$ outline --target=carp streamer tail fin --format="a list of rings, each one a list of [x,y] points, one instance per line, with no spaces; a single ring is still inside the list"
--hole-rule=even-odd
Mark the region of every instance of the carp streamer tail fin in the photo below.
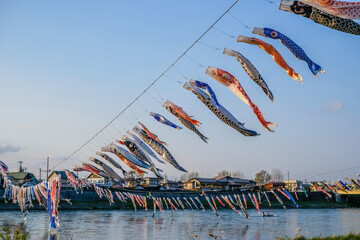
[[[253,110],[258,119],[261,123],[268,131],[273,132],[275,131],[271,129],[269,128],[271,127],[276,127],[277,125],[276,123],[268,122],[265,120],[263,115],[256,105],[252,103],[251,102],[251,107]]]
[[[320,66],[315,63],[311,61],[309,61],[308,64],[309,68],[314,75],[318,78],[317,73],[325,73],[325,70],[322,69],[321,66]]]

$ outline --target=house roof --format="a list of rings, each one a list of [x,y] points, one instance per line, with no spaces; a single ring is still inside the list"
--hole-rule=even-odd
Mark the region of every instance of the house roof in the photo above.
[[[221,180],[225,178],[227,179],[232,178],[230,176],[226,175],[224,176],[217,176],[213,178],[216,180]]]
[[[220,177],[208,178],[191,178],[188,182],[193,181],[191,180],[197,181],[204,184],[208,183],[209,184],[219,185],[223,184],[234,185],[245,185],[250,183],[251,181],[251,180],[236,178],[232,178],[229,176],[218,176]]]
[[[61,175],[62,180],[63,179],[67,179],[67,175],[66,175],[65,171],[54,171],[49,175],[49,179],[53,174],[60,175]]]
[[[229,180],[230,184],[235,185],[242,184],[246,184],[250,183],[250,181],[246,179],[234,178],[233,178]]]
[[[105,179],[105,178],[94,173],[90,173],[85,179],[94,178],[98,178]]]
[[[201,183],[206,183],[217,184],[221,184],[224,182],[218,182],[216,179],[212,178],[193,178],[188,181],[194,180],[199,181]]]
[[[27,172],[8,172],[7,174],[9,177],[10,178],[14,180],[26,180],[35,179],[33,180],[37,181],[36,177],[31,173]]]

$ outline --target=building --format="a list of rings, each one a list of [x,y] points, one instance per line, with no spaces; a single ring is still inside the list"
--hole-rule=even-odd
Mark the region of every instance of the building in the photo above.
[[[160,184],[160,180],[157,178],[150,177],[146,177],[144,178],[139,178],[135,179],[127,180],[127,188],[131,188],[148,189],[160,189],[161,185]]]
[[[185,184],[180,181],[174,181],[165,179],[161,184],[163,188],[171,190],[176,190],[183,189]]]
[[[24,172],[9,172],[7,173],[8,177],[12,180],[13,184],[20,186],[25,185],[23,184],[30,185],[35,185],[39,182],[38,181],[34,175],[32,173],[26,172],[22,171]]]
[[[135,179],[128,179],[127,181],[126,179],[126,184],[127,182],[126,187],[129,188],[137,188],[138,186],[137,184],[137,180]]]
[[[108,179],[98,175],[94,173],[90,173],[85,179],[90,182],[96,184],[97,186],[112,187],[113,185],[112,181],[111,181]]]
[[[229,190],[233,190],[243,188],[248,188],[253,187],[255,186],[255,182],[251,180],[237,178],[233,178],[229,176],[216,176],[218,177],[210,178],[192,178],[186,182],[184,184],[184,188],[188,190],[203,191],[216,190],[214,191]]]
[[[271,190],[279,188],[283,188],[285,187],[285,183],[283,182],[270,182],[264,185],[266,190]]]
[[[66,171],[53,171],[53,173],[52,171],[48,177],[48,181],[51,182],[54,178],[58,178],[59,174],[61,177],[61,187],[64,188],[71,188],[73,187],[69,184],[67,176],[65,172]],[[75,176],[76,176],[72,171],[71,173]]]
[[[160,186],[160,182],[158,178],[148,177],[144,177],[146,178],[138,178],[136,181],[138,186],[140,186],[144,188],[148,188],[159,189],[161,185]]]
[[[287,190],[298,189],[302,186],[302,181],[298,180],[286,180],[282,182],[286,183],[285,184],[285,187]]]

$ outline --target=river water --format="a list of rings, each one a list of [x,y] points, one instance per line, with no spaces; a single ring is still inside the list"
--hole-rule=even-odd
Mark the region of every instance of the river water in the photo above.
[[[285,236],[294,237],[297,232],[307,236],[328,236],[360,231],[360,209],[276,209],[271,211],[277,217],[262,217],[254,210],[248,210],[252,218],[247,219],[230,210],[219,210],[219,220],[210,210],[204,211],[177,210],[172,218],[171,211],[157,212],[153,218],[153,211],[123,211],[119,210],[103,211],[60,211],[60,229],[55,239],[158,239],[214,239],[213,235],[220,239],[246,239],[250,240],[269,239],[274,239],[278,236]],[[48,214],[44,211],[31,211],[25,224],[21,211],[0,211],[0,226],[11,226],[24,229],[30,233],[29,238],[36,240],[49,239],[48,232]]]

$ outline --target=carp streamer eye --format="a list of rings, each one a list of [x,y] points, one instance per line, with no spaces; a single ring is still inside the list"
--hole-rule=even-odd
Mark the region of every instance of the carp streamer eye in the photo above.
[[[271,37],[276,38],[278,37],[278,32],[274,31],[271,32]]]
[[[304,8],[296,8],[295,7],[294,12],[299,14],[304,13]]]
[[[319,2],[320,4],[325,6],[330,5],[333,3],[333,0],[317,0],[318,4]]]
[[[221,75],[223,76],[222,77],[226,79],[230,80],[230,75],[226,73],[225,73]]]
[[[307,4],[301,3],[303,2],[298,2],[297,5],[301,7],[305,6]]]

